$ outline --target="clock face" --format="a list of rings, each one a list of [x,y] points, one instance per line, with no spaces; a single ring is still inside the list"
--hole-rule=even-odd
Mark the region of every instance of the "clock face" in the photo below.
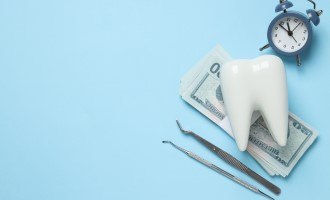
[[[280,50],[286,53],[292,53],[297,51],[304,47],[308,39],[309,35],[308,29],[305,23],[300,19],[296,17],[292,16],[287,16],[280,19],[276,22],[272,28],[271,37],[273,44]]]

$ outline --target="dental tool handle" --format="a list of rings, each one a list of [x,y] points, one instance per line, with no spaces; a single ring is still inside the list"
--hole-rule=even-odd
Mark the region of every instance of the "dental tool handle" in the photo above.
[[[187,151],[186,153],[188,156],[201,163],[213,170],[219,173],[232,180],[246,188],[254,192],[266,197],[270,199],[274,199],[273,198],[260,191],[259,189],[248,183],[236,177],[230,173],[213,164],[206,160],[191,152]]]
[[[187,155],[199,162],[210,168],[219,173],[234,181],[250,190],[252,190],[254,192],[258,192],[258,189],[244,181],[238,178],[226,171],[215,165],[200,157],[193,153],[189,152]]]
[[[234,176],[228,172],[227,172],[224,170],[220,168],[206,160],[193,153],[189,152],[188,151],[187,155],[192,158],[208,167],[227,177],[228,178],[233,180],[233,178]]]
[[[238,178],[226,171],[220,168],[206,160],[191,152],[183,148],[176,145],[170,141],[162,141],[162,143],[166,143],[170,144],[175,148],[180,151],[184,153],[195,160],[203,164],[213,170],[219,173],[232,180],[248,189],[265,197],[270,199],[275,200],[255,187],[244,181]]]
[[[240,171],[246,174],[255,180],[263,185],[271,191],[277,195],[281,193],[281,189],[264,178],[249,168],[244,164],[234,157],[225,151],[216,146],[198,135],[192,132],[191,131],[192,136],[217,155],[219,157],[226,162]]]

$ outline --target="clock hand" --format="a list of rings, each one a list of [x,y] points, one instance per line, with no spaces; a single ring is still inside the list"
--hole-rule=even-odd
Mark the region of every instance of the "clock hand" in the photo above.
[[[290,36],[295,40],[296,44],[297,42],[293,35]]]
[[[289,31],[280,24],[278,25],[285,30],[287,32]]]
[[[297,44],[297,42],[293,35],[293,31],[290,30],[290,27],[288,21],[287,23],[288,31],[288,35],[292,37],[295,41]]]
[[[293,32],[301,23],[301,22],[291,31]]]
[[[287,21],[288,32],[291,32],[290,27],[288,22]]]

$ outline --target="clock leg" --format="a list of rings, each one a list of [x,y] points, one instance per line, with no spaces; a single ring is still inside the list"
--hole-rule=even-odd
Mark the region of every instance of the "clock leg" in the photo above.
[[[301,59],[299,55],[296,55],[296,58],[297,66],[301,66]]]
[[[267,44],[266,45],[260,48],[259,47],[259,51],[263,51],[265,49],[269,48],[270,46],[271,45]]]

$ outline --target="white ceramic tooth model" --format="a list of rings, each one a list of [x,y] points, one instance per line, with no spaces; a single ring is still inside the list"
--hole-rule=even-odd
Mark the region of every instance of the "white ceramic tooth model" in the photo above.
[[[254,110],[259,110],[262,115],[273,138],[280,146],[286,146],[288,125],[288,103],[286,78],[286,74],[283,62],[279,57],[270,55],[264,55],[252,60],[236,60],[230,61],[224,64],[220,72],[221,88],[224,101],[225,107],[237,145],[241,151],[246,150],[249,136],[251,117]]]

